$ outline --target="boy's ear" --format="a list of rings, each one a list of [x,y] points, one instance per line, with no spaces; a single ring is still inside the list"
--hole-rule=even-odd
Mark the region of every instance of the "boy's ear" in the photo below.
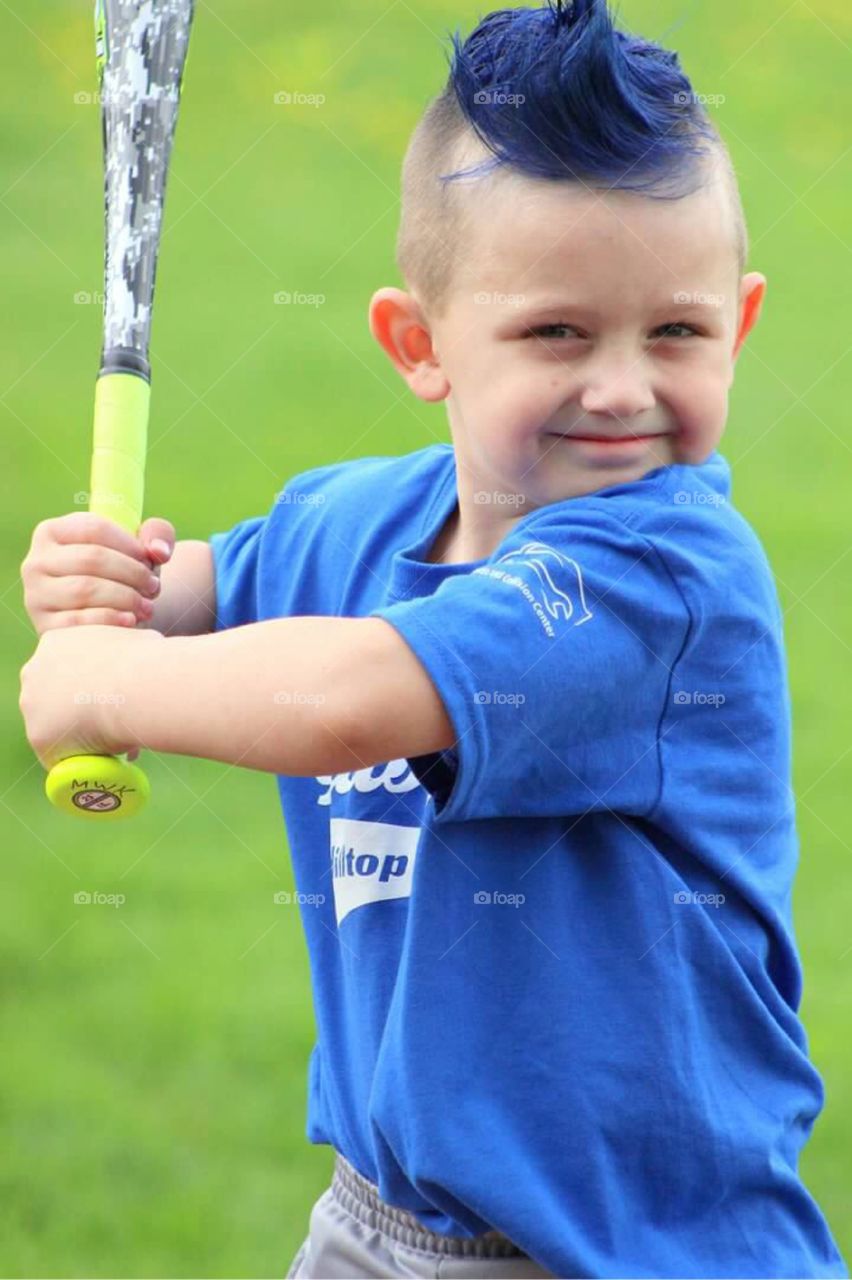
[[[433,345],[427,322],[415,298],[409,293],[394,287],[383,287],[373,294],[369,308],[369,326],[373,335],[384,349],[413,392],[424,401],[435,402],[445,399],[451,388],[442,370]]]
[[[738,330],[731,358],[736,361],[747,336],[756,323],[761,311],[766,291],[766,278],[758,272],[751,272],[741,278],[738,308]]]

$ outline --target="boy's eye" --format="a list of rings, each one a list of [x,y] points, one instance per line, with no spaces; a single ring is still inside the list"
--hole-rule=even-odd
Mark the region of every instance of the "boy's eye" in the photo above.
[[[698,335],[698,330],[691,325],[680,322],[672,322],[661,326],[654,332],[663,337],[674,337],[683,335],[673,333],[672,330],[681,330],[685,332],[685,336],[694,336]]]
[[[558,337],[566,336],[560,332],[555,333],[552,331],[559,331],[570,330],[572,334],[577,335],[578,331],[571,325],[560,323],[544,325],[527,331],[527,336]]]
[[[583,337],[583,333],[568,323],[552,323],[526,330],[526,336],[559,339],[572,336]],[[671,322],[658,327],[654,332],[654,336],[659,338],[699,336],[699,330],[692,325],[681,322]]]

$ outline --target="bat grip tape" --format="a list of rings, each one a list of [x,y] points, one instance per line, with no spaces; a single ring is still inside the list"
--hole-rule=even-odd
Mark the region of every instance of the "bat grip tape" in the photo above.
[[[141,522],[144,496],[144,475],[150,395],[150,384],[142,375],[126,372],[107,372],[101,374],[96,383],[89,508],[91,512],[114,521],[135,535]]]

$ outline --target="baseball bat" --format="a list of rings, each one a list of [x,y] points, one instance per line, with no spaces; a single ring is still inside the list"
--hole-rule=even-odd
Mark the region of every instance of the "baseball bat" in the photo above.
[[[150,385],[149,346],[154,287],[166,183],[193,12],[193,0],[95,0],[96,51],[103,140],[105,233],[103,343],[95,391],[93,445],[88,509],[123,526],[135,536],[142,519]],[[66,813],[102,821],[132,816],[146,803],[151,789],[142,768],[124,759],[101,755],[80,755],[61,760],[49,772],[44,786],[51,802]]]

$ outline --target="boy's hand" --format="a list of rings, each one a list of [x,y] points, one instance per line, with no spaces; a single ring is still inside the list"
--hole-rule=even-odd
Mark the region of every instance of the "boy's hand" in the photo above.
[[[19,702],[30,745],[46,770],[65,757],[79,754],[138,755],[142,743],[130,741],[121,715],[130,674],[137,674],[146,660],[156,661],[156,646],[165,640],[157,631],[98,626],[52,628],[41,636],[33,655],[21,670],[21,692]]]
[[[114,522],[91,513],[77,512],[41,522],[35,529],[28,553],[21,566],[25,606],[39,636],[51,629],[88,624],[132,626],[150,620],[159,588],[159,567],[169,559],[175,546],[175,530],[170,522],[159,517],[145,520],[135,537]]]

